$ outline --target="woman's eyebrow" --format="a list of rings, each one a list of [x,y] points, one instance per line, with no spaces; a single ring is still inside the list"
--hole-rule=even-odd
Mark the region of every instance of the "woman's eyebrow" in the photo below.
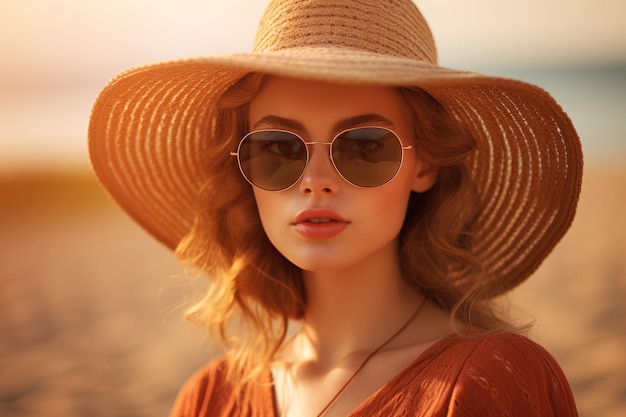
[[[252,126],[252,130],[256,130],[260,128],[265,128],[269,127],[274,128],[281,128],[287,130],[299,132],[303,132],[306,130],[303,124],[295,120],[285,118],[273,115],[268,115],[260,119]]]
[[[373,113],[371,114],[359,115],[342,119],[337,122],[334,126],[334,132],[340,132],[352,128],[362,126],[372,126],[381,127],[394,128],[395,126],[390,120],[378,114]]]
[[[391,121],[384,117],[378,114],[373,113],[369,114],[359,115],[342,119],[335,123],[333,130],[337,132],[360,126],[368,125],[373,126],[393,128],[395,127]],[[299,132],[303,132],[307,130],[301,122],[295,120],[273,115],[268,115],[260,119],[252,126],[252,130],[255,130],[261,127],[284,128],[284,129]]]

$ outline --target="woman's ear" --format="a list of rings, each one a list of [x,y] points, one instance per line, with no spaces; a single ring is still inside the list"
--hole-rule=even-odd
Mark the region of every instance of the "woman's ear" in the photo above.
[[[418,167],[418,169],[414,178],[413,183],[412,190],[419,193],[425,192],[429,190],[435,183],[438,177],[438,167],[426,161],[422,160]]]

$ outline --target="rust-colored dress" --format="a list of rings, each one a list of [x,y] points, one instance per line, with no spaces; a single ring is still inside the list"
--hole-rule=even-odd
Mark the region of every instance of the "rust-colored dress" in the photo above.
[[[450,417],[473,416],[478,417],[505,416],[509,417],[550,416],[566,417],[578,415],[570,387],[560,367],[545,349],[521,335],[503,333],[468,339],[451,336],[437,342],[423,353],[412,363],[383,386],[351,413],[349,417],[403,417],[407,416],[432,417]],[[217,359],[198,371],[182,388],[169,417],[276,417],[274,395],[270,385],[271,375],[269,369],[264,376],[264,384],[260,384],[250,391],[251,406],[244,410],[238,409],[236,399],[229,385],[223,378],[226,361]]]

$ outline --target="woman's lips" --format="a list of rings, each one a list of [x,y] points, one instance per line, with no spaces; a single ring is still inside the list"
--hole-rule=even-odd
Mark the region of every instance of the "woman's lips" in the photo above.
[[[349,223],[348,221],[334,211],[327,209],[306,209],[298,214],[293,224],[294,229],[302,236],[309,239],[328,239],[336,236],[343,232]]]

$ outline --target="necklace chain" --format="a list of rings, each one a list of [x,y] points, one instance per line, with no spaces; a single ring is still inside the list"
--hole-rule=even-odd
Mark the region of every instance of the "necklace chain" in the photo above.
[[[425,297],[415,311],[403,325],[392,335],[379,346],[368,354],[350,377],[336,393],[333,397],[317,415],[317,417],[323,416],[326,412],[335,402],[339,397],[351,383],[357,375],[373,357],[390,343],[404,331],[419,313],[422,307],[425,303]]]

